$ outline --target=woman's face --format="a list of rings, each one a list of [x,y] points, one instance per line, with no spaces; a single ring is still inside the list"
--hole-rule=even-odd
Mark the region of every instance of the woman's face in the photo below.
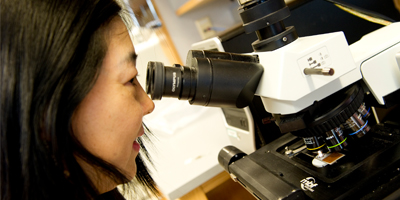
[[[126,27],[120,17],[112,21],[106,33],[106,42],[108,47],[106,55],[103,61],[99,75],[93,87],[76,109],[72,118],[72,126],[74,134],[86,149],[95,155],[114,165],[133,178],[136,173],[136,167],[135,158],[137,157],[140,147],[136,139],[145,133],[142,124],[142,117],[151,112],[154,108],[154,104],[143,90],[136,78],[138,73],[135,67],[135,51]]]

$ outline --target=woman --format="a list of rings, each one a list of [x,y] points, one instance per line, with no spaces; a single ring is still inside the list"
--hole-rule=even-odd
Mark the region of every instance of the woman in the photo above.
[[[127,183],[136,176],[135,180],[157,193],[153,182],[138,154],[140,147],[138,139],[143,135],[142,117],[154,110],[154,104],[145,93],[136,79],[137,73],[135,66],[136,55],[126,27],[122,20],[121,7],[113,0],[72,0],[68,1],[52,0],[1,0],[1,61],[0,125],[1,137],[1,199],[117,199],[122,197],[115,188],[118,184]]]

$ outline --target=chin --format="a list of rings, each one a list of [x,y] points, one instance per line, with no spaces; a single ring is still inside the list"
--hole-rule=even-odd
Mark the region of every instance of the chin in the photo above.
[[[136,162],[135,165],[126,173],[130,176],[126,178],[133,180],[132,179],[136,176],[137,170]]]

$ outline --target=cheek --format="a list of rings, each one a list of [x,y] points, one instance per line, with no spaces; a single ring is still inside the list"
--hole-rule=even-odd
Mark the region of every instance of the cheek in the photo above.
[[[125,168],[131,158],[132,149],[132,145],[140,129],[142,121],[142,117],[140,114],[140,106],[134,99],[132,95],[124,94],[123,92],[109,93],[100,93],[95,91],[88,94],[88,95],[81,103],[75,113],[72,121],[74,134],[84,147],[88,149],[93,154],[121,168]],[[114,91],[112,90],[104,90],[107,91]]]

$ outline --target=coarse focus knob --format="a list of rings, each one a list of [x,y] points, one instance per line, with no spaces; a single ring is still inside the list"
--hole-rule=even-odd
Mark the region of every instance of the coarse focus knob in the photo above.
[[[225,171],[229,172],[229,165],[234,162],[242,158],[247,155],[244,152],[237,148],[233,146],[227,146],[220,150],[220,151],[218,155],[218,161],[221,166],[225,169]]]

